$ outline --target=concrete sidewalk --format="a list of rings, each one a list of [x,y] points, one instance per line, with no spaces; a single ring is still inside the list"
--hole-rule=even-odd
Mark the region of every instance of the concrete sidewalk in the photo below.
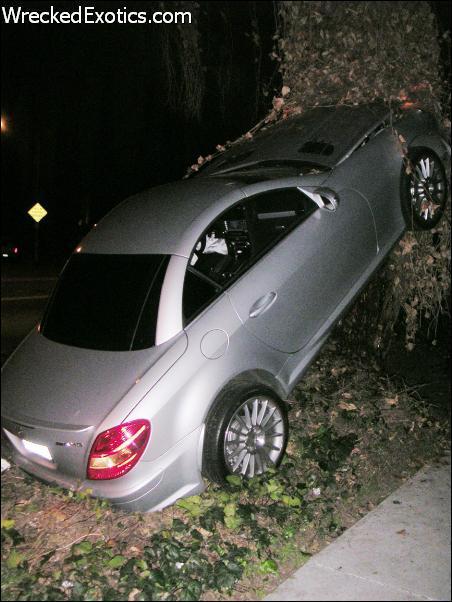
[[[451,600],[451,479],[450,454],[440,463],[424,468],[372,511],[322,551],[313,557],[264,600],[271,601],[372,601]]]

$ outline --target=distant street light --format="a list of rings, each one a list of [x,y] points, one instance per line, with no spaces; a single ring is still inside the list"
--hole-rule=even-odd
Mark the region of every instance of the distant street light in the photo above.
[[[5,117],[2,114],[1,119],[1,131],[2,133],[6,133],[8,130],[8,125]]]

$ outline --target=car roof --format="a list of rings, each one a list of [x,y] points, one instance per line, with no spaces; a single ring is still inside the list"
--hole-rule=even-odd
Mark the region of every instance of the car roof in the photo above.
[[[128,254],[170,254],[188,257],[202,232],[218,214],[245,196],[239,183],[231,179],[217,178],[201,178],[190,180],[182,180],[149,189],[132,197],[121,203],[102,219],[97,226],[90,231],[80,244],[80,251],[84,253]]]

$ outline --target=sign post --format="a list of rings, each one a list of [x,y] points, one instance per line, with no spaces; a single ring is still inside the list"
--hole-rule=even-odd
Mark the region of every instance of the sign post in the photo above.
[[[39,260],[39,222],[47,215],[47,211],[45,210],[43,206],[37,203],[27,212],[32,217],[35,222],[35,231],[34,254],[34,263],[37,264]]]

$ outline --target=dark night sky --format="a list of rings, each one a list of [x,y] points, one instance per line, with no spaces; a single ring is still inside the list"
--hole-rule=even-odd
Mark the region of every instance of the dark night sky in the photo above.
[[[38,200],[50,212],[40,225],[43,250],[50,254],[70,251],[83,233],[77,222],[87,216],[92,224],[125,197],[153,185],[179,178],[199,154],[208,154],[216,144],[241,134],[264,112],[272,98],[255,106],[255,51],[249,35],[253,10],[257,10],[264,41],[263,76],[269,81],[277,68],[268,57],[271,51],[274,28],[273,6],[271,2],[201,2],[200,24],[206,87],[202,120],[186,118],[182,107],[173,111],[168,107],[166,73],[163,66],[159,28],[175,25],[15,25],[2,23],[2,116],[6,117],[9,131],[2,135],[2,239],[18,238],[23,245],[32,240],[33,222],[26,212]],[[215,71],[226,52],[232,86],[226,96],[224,113],[219,108],[219,92],[215,82]],[[157,2],[89,2],[99,10],[153,10]],[[23,10],[47,10],[51,4],[58,10],[75,10],[80,4],[73,2],[21,2]]]
[[[27,246],[33,238],[33,222],[26,212],[37,200],[50,212],[40,225],[43,250],[49,255],[68,254],[85,231],[76,224],[86,216],[92,224],[125,197],[153,185],[180,177],[198,155],[210,153],[216,144],[235,137],[244,132],[268,110],[275,87],[280,87],[275,65],[269,58],[274,30],[274,6],[272,2],[217,2],[201,2],[200,28],[206,87],[201,121],[186,118],[183,109],[170,110],[167,101],[167,81],[162,59],[160,28],[174,25],[9,25],[2,23],[2,113],[8,121],[9,131],[2,136],[2,237]],[[250,37],[252,17],[257,15],[261,37],[262,65],[261,83],[268,83],[270,94],[256,105],[256,48]],[[158,2],[88,2],[98,10],[153,10]],[[76,10],[79,2],[2,2],[2,6],[20,5],[25,10],[47,10],[51,4],[58,10]],[[217,81],[219,63],[227,66],[231,84],[225,96],[223,111]],[[436,2],[443,24],[451,18],[449,2]]]

